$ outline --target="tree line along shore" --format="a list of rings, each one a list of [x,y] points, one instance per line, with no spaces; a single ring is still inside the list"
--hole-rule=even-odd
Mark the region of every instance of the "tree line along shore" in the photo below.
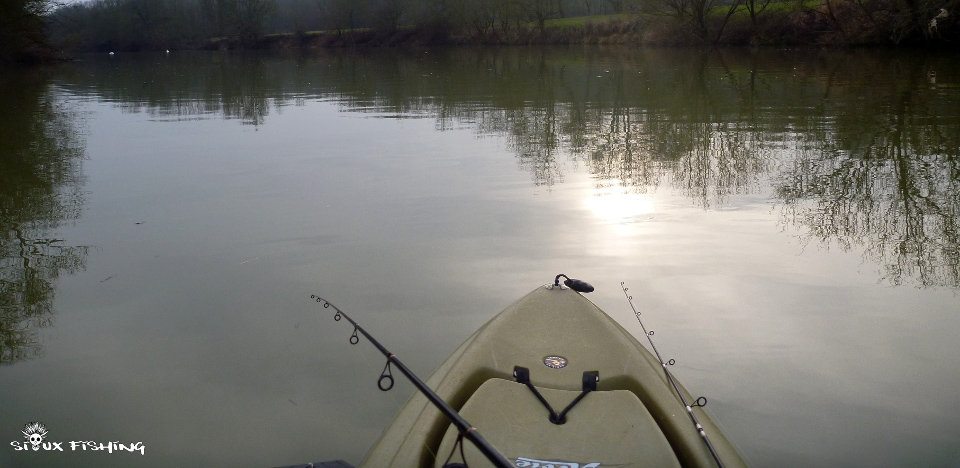
[[[0,14],[0,62],[50,61],[85,52],[120,52],[125,51],[345,47],[464,44],[600,44],[655,45],[902,46],[955,49],[960,42],[960,0],[444,0],[89,0],[65,3],[60,0],[7,0]]]

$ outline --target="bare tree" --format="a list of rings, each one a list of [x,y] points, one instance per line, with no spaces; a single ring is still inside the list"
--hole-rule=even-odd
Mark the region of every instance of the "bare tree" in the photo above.
[[[322,11],[331,28],[336,30],[339,36],[343,36],[344,31],[350,31],[356,29],[365,16],[367,6],[366,2],[354,0],[323,0],[319,4]]]
[[[547,20],[563,17],[563,10],[560,0],[523,0],[523,7],[528,18],[536,23],[539,30],[543,31]]]
[[[9,61],[30,61],[41,60],[56,56],[55,52],[48,42],[48,35],[45,19],[51,12],[62,4],[54,0],[3,0],[0,4],[0,62]]]
[[[759,17],[766,9],[770,4],[772,0],[741,0],[750,17],[754,33],[756,35],[758,28]]]
[[[663,0],[663,4],[669,13],[679,18],[683,18],[690,14],[691,2],[693,0]]]
[[[232,0],[232,16],[234,27],[242,44],[254,44],[264,35],[267,23],[270,18],[276,11],[276,4],[274,0]]]
[[[200,6],[204,21],[208,29],[208,33],[215,37],[221,37],[227,35],[230,22],[231,9],[230,6],[230,0],[200,0],[201,4]]]
[[[735,0],[727,6],[727,10],[717,29],[716,33],[711,33],[710,29],[713,12],[718,5],[718,0],[689,0],[688,3],[690,12],[694,21],[697,35],[701,42],[714,42],[718,39],[729,19],[740,5],[742,0]]]

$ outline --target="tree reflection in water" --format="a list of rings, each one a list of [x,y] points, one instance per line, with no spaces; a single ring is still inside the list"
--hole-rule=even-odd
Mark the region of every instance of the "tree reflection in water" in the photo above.
[[[764,183],[772,183],[774,200],[782,206],[782,221],[799,228],[805,241],[815,240],[847,250],[860,246],[868,259],[883,265],[883,279],[897,285],[912,281],[923,287],[960,287],[960,245],[957,228],[960,217],[960,110],[957,93],[943,93],[958,83],[928,87],[938,64],[916,59],[906,63],[881,57],[859,57],[860,63],[847,67],[828,61],[828,70],[815,70],[792,80],[781,76],[758,79],[756,69],[730,66],[722,60],[713,66],[685,67],[678,101],[666,106],[653,106],[635,94],[639,86],[626,86],[617,76],[607,99],[582,108],[557,112],[547,107],[524,113],[531,119],[545,113],[542,125],[511,126],[510,139],[538,184],[550,184],[563,177],[556,167],[558,149],[540,142],[564,140],[571,156],[585,160],[598,185],[623,185],[642,193],[665,184],[706,208],[722,205],[729,195],[761,190]],[[818,108],[784,112],[810,94],[820,94],[822,105]],[[547,127],[567,130],[551,140],[541,134]],[[780,98],[777,115],[763,111]]]
[[[321,52],[315,57],[298,59],[233,57],[191,58],[186,68],[145,61],[118,72],[78,74],[96,80],[95,91],[157,115],[218,113],[254,124],[264,124],[271,108],[305,104],[305,96],[336,100],[347,111],[404,117],[435,118],[437,130],[470,127],[480,134],[502,137],[537,187],[563,183],[566,162],[589,169],[599,190],[619,187],[642,195],[668,186],[708,209],[720,207],[734,194],[770,192],[782,211],[782,223],[799,228],[804,239],[847,249],[862,248],[870,260],[885,264],[883,277],[895,285],[915,281],[921,286],[959,287],[957,230],[960,169],[960,71],[950,56],[878,52],[762,51],[698,51],[686,49],[584,48],[579,47]],[[166,83],[177,88],[133,86],[146,81]]]
[[[942,102],[938,93],[916,91],[928,88],[930,73],[921,66],[897,68],[898,75],[883,94],[875,92],[867,82],[857,81],[838,91],[838,105],[847,110],[832,121],[826,119],[800,143],[795,159],[775,184],[777,197],[784,203],[784,220],[807,229],[806,238],[828,245],[836,245],[845,250],[860,245],[868,259],[883,265],[884,279],[895,285],[915,281],[919,286],[960,287],[960,238],[957,233],[960,216],[960,117],[955,102]]]
[[[41,76],[16,77],[0,76],[0,97],[6,109],[0,116],[0,127],[5,135],[0,140],[0,364],[10,364],[38,357],[42,352],[38,330],[53,323],[53,304],[56,280],[62,272],[72,274],[84,268],[88,247],[69,245],[51,233],[61,222],[78,218],[83,202],[81,164],[84,152],[84,144],[74,121],[76,117]]]

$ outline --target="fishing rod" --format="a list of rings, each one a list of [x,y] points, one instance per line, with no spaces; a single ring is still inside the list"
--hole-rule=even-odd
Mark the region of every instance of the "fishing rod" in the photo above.
[[[379,390],[388,391],[393,387],[394,381],[390,368],[391,364],[396,366],[411,383],[438,409],[459,429],[460,436],[459,438],[461,457],[463,456],[462,438],[468,438],[486,458],[499,468],[514,468],[514,466],[487,441],[480,434],[476,428],[472,426],[398,359],[394,354],[390,352],[356,322],[340,309],[328,301],[316,295],[310,295],[317,303],[323,303],[324,308],[333,308],[336,312],[334,318],[337,322],[343,317],[354,326],[354,332],[349,339],[350,343],[356,345],[359,341],[358,332],[364,336],[387,358],[387,362],[377,383]]]
[[[720,468],[724,468],[724,465],[704,429],[693,412],[693,407],[704,407],[707,402],[706,398],[702,396],[696,399],[692,405],[687,402],[676,381],[666,366],[675,364],[674,359],[664,362],[652,339],[653,331],[648,332],[640,317],[641,313],[637,311],[632,300],[633,298],[628,293],[624,282],[621,282],[621,287],[643,331],[649,342],[651,347],[660,363],[668,380],[683,404],[691,420],[712,456],[714,460]]]

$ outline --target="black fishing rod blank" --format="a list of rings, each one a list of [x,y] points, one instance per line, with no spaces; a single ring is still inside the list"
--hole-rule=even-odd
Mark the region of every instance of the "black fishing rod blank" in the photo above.
[[[390,364],[395,365],[420,392],[458,428],[461,436],[471,441],[484,456],[499,468],[514,468],[514,466],[487,441],[480,434],[477,429],[464,420],[461,416],[398,359],[395,355],[390,352],[357,323],[340,309],[328,301],[316,295],[310,295],[316,302],[323,303],[324,308],[332,308],[336,311],[335,320],[339,321],[342,316],[354,326],[354,332],[350,339],[351,344],[357,344],[359,340],[358,332],[367,338],[387,359],[387,363],[378,381],[378,387],[385,392],[393,388],[393,378],[390,372]],[[385,385],[383,381],[390,382]]]
[[[653,351],[661,365],[667,378],[681,402],[684,406],[691,421],[694,425],[698,433],[708,449],[714,460],[720,468],[725,468],[723,463],[706,433],[693,411],[693,407],[702,407],[706,405],[706,398],[702,397],[697,398],[692,405],[687,402],[678,384],[668,369],[668,365],[674,365],[674,359],[664,362],[652,339],[653,331],[648,332],[641,319],[640,314],[635,307],[626,287],[624,282],[621,282],[621,287],[644,333],[648,340]]]

